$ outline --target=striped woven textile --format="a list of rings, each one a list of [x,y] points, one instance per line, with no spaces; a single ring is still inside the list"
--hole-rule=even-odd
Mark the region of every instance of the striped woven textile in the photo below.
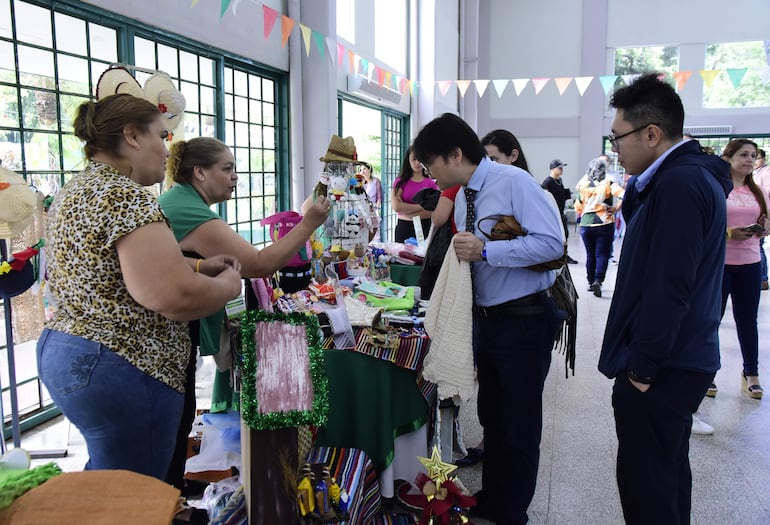
[[[341,523],[353,525],[360,525],[372,523],[372,521],[381,510],[379,481],[377,474],[371,461],[365,453],[359,450],[350,448],[314,447],[310,451],[305,462],[313,464],[321,463],[329,466],[330,476],[336,479],[338,485],[349,494],[349,521]]]

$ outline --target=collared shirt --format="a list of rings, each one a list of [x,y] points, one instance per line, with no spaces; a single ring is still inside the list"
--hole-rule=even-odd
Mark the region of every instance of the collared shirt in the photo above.
[[[538,272],[526,269],[527,266],[552,260],[562,256],[564,248],[564,236],[561,217],[550,195],[544,191],[529,173],[517,167],[496,163],[485,157],[477,167],[468,182],[467,187],[477,191],[475,198],[476,218],[475,235],[486,242],[487,261],[473,262],[474,287],[477,306],[493,306],[547,289],[554,283],[556,271]],[[489,232],[495,221],[481,219],[496,215],[513,215],[528,234],[512,240],[490,241],[481,230]],[[464,191],[459,191],[456,198],[454,216],[458,231],[466,231],[466,200]]]
[[[670,154],[674,150],[686,142],[693,139],[684,139],[671,147],[667,150],[659,157],[646,169],[638,176],[635,183],[638,191],[642,192],[657,171],[660,166],[663,162]]]

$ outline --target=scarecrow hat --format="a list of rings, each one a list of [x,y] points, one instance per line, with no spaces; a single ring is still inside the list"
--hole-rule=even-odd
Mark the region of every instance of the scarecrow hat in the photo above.
[[[318,160],[325,162],[345,162],[357,164],[363,164],[363,162],[358,161],[356,149],[353,137],[342,138],[337,135],[333,135],[325,155]]]
[[[139,98],[144,98],[144,94],[140,85],[127,69],[119,67],[111,67],[104,71],[99,78],[96,89],[96,99],[100,100],[108,96],[120,93],[129,94]]]
[[[166,73],[158,72],[150,76],[144,85],[144,97],[159,108],[165,119],[165,126],[168,131],[172,131],[177,128],[183,116],[186,105],[186,101],[183,94],[179,91],[171,78]]]
[[[32,223],[37,201],[35,190],[20,176],[0,166],[0,238],[8,238],[18,235]]]

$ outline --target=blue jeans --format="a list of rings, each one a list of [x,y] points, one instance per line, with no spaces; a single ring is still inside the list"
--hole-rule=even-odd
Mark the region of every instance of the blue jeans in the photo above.
[[[722,292],[722,316],[724,316],[728,296],[731,296],[733,315],[743,360],[743,374],[749,376],[758,375],[758,336],[757,317],[761,291],[760,262],[752,264],[740,265],[725,265],[724,270]]]
[[[143,372],[100,343],[53,330],[44,329],[37,345],[38,374],[53,400],[66,416],[78,429],[85,439],[90,457],[84,470],[125,469],[161,479],[165,478],[174,451],[176,435],[179,428],[184,400],[184,395]]]
[[[581,238],[584,244],[586,252],[586,272],[587,280],[589,285],[595,282],[603,283],[605,278],[614,238],[614,223],[610,223],[602,226],[581,226],[580,230]]]

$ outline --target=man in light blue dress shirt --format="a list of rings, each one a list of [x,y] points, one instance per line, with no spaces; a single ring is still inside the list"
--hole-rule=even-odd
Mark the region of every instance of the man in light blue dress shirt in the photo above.
[[[447,113],[427,124],[416,137],[412,150],[442,190],[457,185],[463,186],[456,199],[454,219],[460,232],[454,236],[454,247],[459,260],[471,262],[474,291],[474,348],[479,386],[478,415],[484,430],[484,452],[482,482],[476,513],[499,524],[524,524],[536,484],[542,423],[542,389],[551,363],[551,352],[558,322],[548,290],[555,280],[556,271],[537,272],[526,267],[560,258],[564,250],[564,236],[561,218],[551,198],[527,172],[519,168],[492,162],[488,157],[475,132],[461,118]],[[483,232],[489,232],[496,220],[484,218],[498,215],[513,215],[527,234],[514,239],[490,241]],[[466,225],[469,210],[466,189],[474,193],[475,222]]]

